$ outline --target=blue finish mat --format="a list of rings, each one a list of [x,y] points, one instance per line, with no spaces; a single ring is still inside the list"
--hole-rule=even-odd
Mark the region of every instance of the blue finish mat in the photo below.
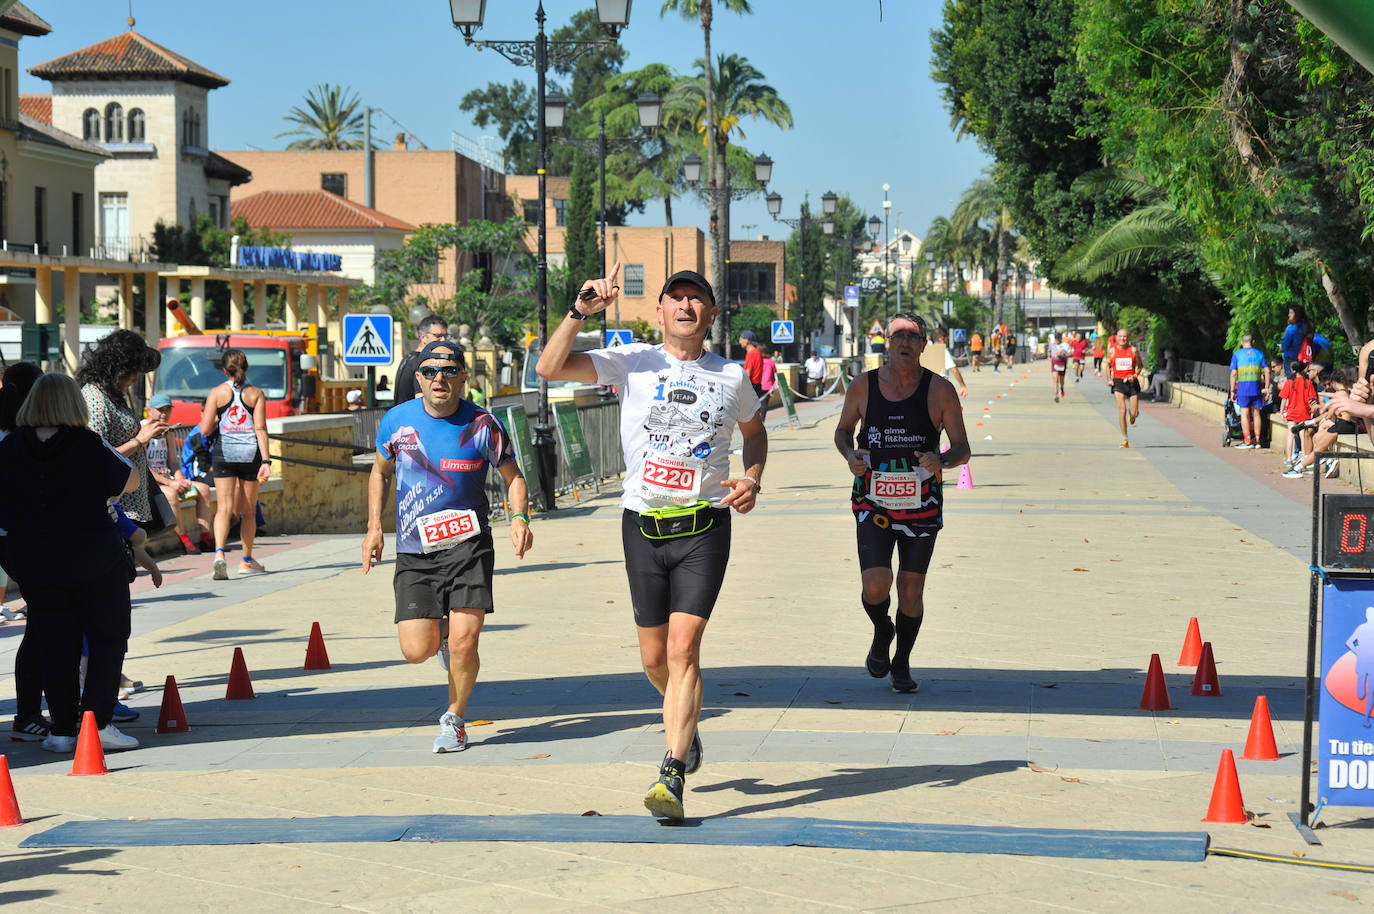
[[[105,820],[70,822],[25,838],[19,847],[118,847],[415,841],[438,842],[507,841],[558,843],[640,843],[748,846],[795,846],[851,849],[1024,855],[1076,858],[1182,861],[1203,861],[1209,840],[1206,832],[1152,832],[1075,829],[1051,829],[849,821],[782,817],[689,819],[678,825],[665,825],[648,816],[583,816],[556,814],[504,816],[437,815],[423,816],[364,816],[274,819],[219,819]]]

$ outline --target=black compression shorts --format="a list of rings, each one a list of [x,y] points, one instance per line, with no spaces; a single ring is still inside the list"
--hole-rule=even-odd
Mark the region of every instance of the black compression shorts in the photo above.
[[[257,479],[258,473],[262,465],[262,458],[259,454],[253,461],[245,462],[230,462],[219,460],[213,460],[213,478],[236,478],[243,481],[252,481]]]
[[[890,569],[893,549],[898,549],[898,571],[925,575],[928,569],[939,528],[918,527],[897,529],[885,514],[866,511],[855,514],[857,530],[856,534],[860,569],[883,568]]]
[[[477,609],[493,612],[492,583],[494,571],[494,552],[492,536],[489,530],[446,550],[429,554],[398,553],[393,584],[396,604],[394,622],[415,619],[444,619],[451,609]]]
[[[711,528],[697,535],[663,540],[651,540],[642,534],[638,513],[625,509],[622,520],[622,535],[628,580],[636,626],[654,627],[666,624],[672,611],[709,619],[722,586],[729,558],[731,535],[730,508],[711,508],[707,510],[713,521]]]

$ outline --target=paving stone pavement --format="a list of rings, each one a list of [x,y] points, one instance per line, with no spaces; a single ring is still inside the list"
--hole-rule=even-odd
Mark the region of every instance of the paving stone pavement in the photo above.
[[[1011,373],[966,373],[974,490],[947,489],[946,518],[927,583],[927,616],[912,663],[922,691],[900,696],[862,670],[870,632],[860,607],[846,469],[830,443],[840,398],[802,405],[798,428],[772,412],[770,458],[758,510],[736,520],[731,568],[706,640],[705,766],[688,783],[687,813],[699,817],[809,817],[901,823],[1210,832],[1213,844],[1298,858],[1374,863],[1374,834],[1355,808],[1325,811],[1322,848],[1308,848],[1286,819],[1297,808],[1307,601],[1307,509],[1237,468],[1273,455],[1205,452],[1147,409],[1122,450],[1106,385],[1089,377],[1055,404],[1043,362]],[[271,575],[214,583],[204,557],[168,559],[169,582],[154,592],[140,579],[126,671],[151,686],[130,701],[144,716],[126,728],[145,748],[108,757],[109,776],[69,778],[70,760],[15,742],[5,750],[26,823],[0,831],[0,904],[75,910],[344,910],[661,911],[665,902],[699,911],[871,910],[1340,910],[1374,901],[1374,876],[1216,857],[1195,863],[811,848],[549,843],[536,830],[511,843],[371,843],[28,849],[19,842],[68,821],[543,814],[637,815],[663,750],[658,697],[640,673],[620,550],[615,486],[534,522],[535,549],[518,562],[498,535],[496,602],[482,641],[482,675],[469,708],[471,749],[438,757],[428,751],[445,698],[438,664],[406,665],[394,641],[389,564],[362,576],[359,536],[272,537],[263,544]],[[1203,825],[1220,750],[1241,751],[1256,695],[1268,696],[1282,761],[1238,763],[1251,825]],[[1191,698],[1192,671],[1174,665],[1191,615],[1215,647],[1223,696]],[[1136,710],[1150,653],[1161,654],[1176,711]],[[176,676],[191,732],[155,734],[162,678]],[[243,648],[258,698],[223,700],[233,648]],[[333,668],[302,670],[311,622],[320,621]],[[22,625],[0,625],[0,661],[8,670]],[[13,713],[13,683],[0,684],[0,715]]]

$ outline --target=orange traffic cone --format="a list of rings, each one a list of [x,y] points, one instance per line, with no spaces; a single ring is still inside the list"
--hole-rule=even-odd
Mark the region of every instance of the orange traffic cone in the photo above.
[[[1178,666],[1185,666],[1194,667],[1198,666],[1201,653],[1201,640],[1197,617],[1191,617],[1178,662]]]
[[[72,769],[68,776],[104,775],[108,773],[98,730],[92,710],[86,710],[83,714],[82,724],[79,735]]]
[[[1172,709],[1159,655],[1156,653],[1151,656],[1145,684],[1139,706],[1140,709],[1155,711]]]
[[[22,825],[24,820],[18,804],[9,770],[6,755],[0,754],[0,827],[8,827]]]
[[[970,463],[964,463],[960,469],[960,474],[957,486],[958,489],[973,489],[974,485],[972,479]]]
[[[331,668],[319,623],[317,621],[312,624],[304,665],[304,670],[326,670]]]
[[[1213,790],[1206,817],[1201,821],[1223,823],[1243,823],[1247,821],[1232,750],[1223,748]]]
[[[244,657],[241,648],[235,647],[225,698],[227,700],[245,700],[254,699],[255,695]]]
[[[1192,687],[1191,694],[1195,696],[1221,697],[1222,693],[1214,660],[1211,642],[1204,642]]]
[[[162,701],[156,728],[156,733],[188,732],[190,728],[179,694],[178,688],[174,676],[168,675],[165,681]]]
[[[1242,757],[1248,760],[1257,760],[1270,761],[1279,759],[1266,696],[1260,695],[1256,700],[1245,747]]]

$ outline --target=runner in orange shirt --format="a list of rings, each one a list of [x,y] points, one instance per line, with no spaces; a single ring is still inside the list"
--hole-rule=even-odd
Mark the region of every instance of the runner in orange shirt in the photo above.
[[[983,349],[983,340],[981,335],[975,330],[971,335],[969,344],[971,355],[970,361],[974,371],[980,371],[980,361]]]
[[[1127,432],[1127,402],[1129,399],[1129,422],[1133,425],[1138,419],[1140,386],[1137,375],[1143,368],[1143,363],[1137,349],[1129,344],[1129,332],[1120,327],[1108,347],[1107,355],[1109,387],[1114,393],[1118,406],[1119,422],[1122,434],[1121,448],[1129,448]]]

